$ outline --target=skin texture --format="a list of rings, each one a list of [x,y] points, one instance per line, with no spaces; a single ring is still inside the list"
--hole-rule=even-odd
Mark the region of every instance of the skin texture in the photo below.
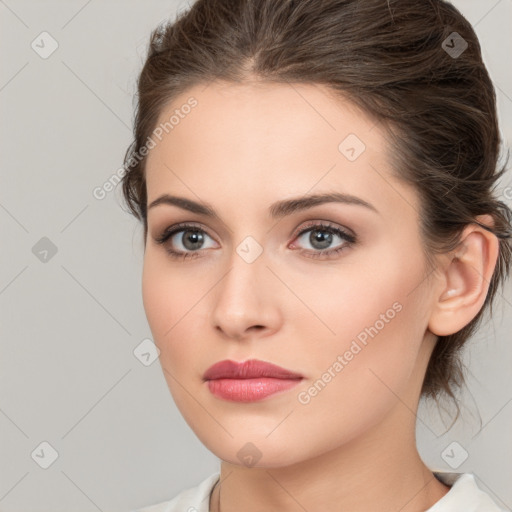
[[[163,122],[192,96],[199,102],[149,153],[146,168],[148,204],[165,193],[209,204],[219,214],[217,220],[167,204],[149,208],[142,285],[144,307],[168,385],[179,411],[204,445],[221,459],[221,484],[215,487],[210,504],[212,511],[309,510],[423,512],[450,490],[437,480],[419,456],[415,439],[416,410],[428,360],[439,334],[458,331],[476,315],[483,303],[497,255],[497,239],[476,225],[466,227],[461,247],[453,254],[438,256],[439,268],[433,272],[427,267],[419,231],[417,191],[394,177],[388,159],[388,146],[382,128],[347,100],[336,99],[323,87],[310,84],[212,83],[193,87],[174,100],[160,115]],[[213,364],[226,358],[241,362],[256,357],[302,374],[304,379],[292,389],[253,403],[237,403],[214,397],[201,376]],[[277,219],[270,218],[268,207],[276,201],[325,192],[343,192],[370,202],[378,212],[356,204],[327,203]],[[358,335],[381,319],[395,303],[401,308],[362,348],[306,405],[298,400],[349,348]],[[347,243],[335,233],[329,246],[311,245],[310,233],[297,237],[302,228],[323,221],[356,235],[356,242],[334,255],[310,257]],[[204,245],[192,250],[183,245],[183,230],[162,245],[154,241],[166,228],[187,221],[204,230]],[[337,148],[348,134],[355,134],[367,148],[352,162]],[[250,235],[264,251],[250,264],[235,249]],[[247,465],[236,454],[250,441],[261,456],[254,465]],[[199,255],[184,260],[171,258],[165,247]]]

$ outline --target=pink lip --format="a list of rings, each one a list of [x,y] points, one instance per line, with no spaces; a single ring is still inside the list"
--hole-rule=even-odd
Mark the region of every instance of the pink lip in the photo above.
[[[208,384],[209,390],[215,395],[228,400],[242,402],[250,402],[260,400],[279,392],[284,391],[298,384],[303,379],[302,375],[264,361],[253,359],[240,363],[229,360],[220,361],[209,368],[205,373],[203,377]]]

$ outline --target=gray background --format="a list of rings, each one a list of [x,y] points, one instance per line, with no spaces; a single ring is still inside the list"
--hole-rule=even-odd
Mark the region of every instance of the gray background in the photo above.
[[[186,487],[193,486],[218,469],[219,460],[202,446],[176,409],[157,360],[147,367],[133,352],[150,334],[141,298],[142,229],[122,208],[119,186],[100,201],[92,194],[120,168],[126,147],[131,141],[135,85],[150,30],[188,4],[174,1],[56,1],[0,0],[1,67],[0,76],[2,183],[0,190],[1,249],[0,286],[1,341],[0,383],[0,512],[123,511],[169,499]],[[448,433],[449,416],[442,422],[431,405],[422,403],[418,415],[418,442],[421,455],[431,468],[451,470],[448,460],[460,471],[474,471],[478,482],[503,507],[512,508],[512,346],[510,342],[512,297],[510,282],[498,299],[495,318],[469,344],[464,356],[469,366],[468,389],[460,398],[465,414]],[[484,58],[496,87],[503,136],[508,147],[512,141],[512,72],[510,67],[512,0],[459,0],[454,3],[475,27],[483,47]],[[50,36],[39,36],[46,30],[58,44],[57,50],[45,59],[31,47],[34,40],[39,53],[51,49]],[[509,172],[499,191],[511,203],[512,178]],[[40,466],[52,462],[52,448],[40,443],[47,442],[59,455],[47,469]]]

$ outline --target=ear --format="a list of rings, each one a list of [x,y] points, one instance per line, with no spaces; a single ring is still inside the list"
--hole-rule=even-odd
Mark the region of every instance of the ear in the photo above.
[[[457,332],[467,325],[479,312],[486,298],[491,278],[496,264],[499,251],[499,240],[494,234],[477,224],[467,225],[461,236],[461,242],[455,250],[445,255],[439,269],[438,285],[435,290],[434,301],[428,327],[431,332],[439,336],[445,336]],[[489,215],[477,216],[476,221],[489,227],[493,226],[493,218]]]

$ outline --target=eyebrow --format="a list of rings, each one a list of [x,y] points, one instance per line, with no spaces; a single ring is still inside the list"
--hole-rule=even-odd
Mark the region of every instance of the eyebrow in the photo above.
[[[371,204],[361,198],[348,194],[333,192],[331,193],[317,194],[278,201],[272,204],[269,208],[269,213],[272,218],[276,219],[311,208],[318,205],[329,203],[338,203],[361,206],[373,211],[379,213],[377,209]],[[186,198],[165,194],[152,201],[148,208],[148,210],[162,204],[173,205],[185,210],[201,215],[212,218],[221,219],[215,211],[209,204],[196,202]]]

